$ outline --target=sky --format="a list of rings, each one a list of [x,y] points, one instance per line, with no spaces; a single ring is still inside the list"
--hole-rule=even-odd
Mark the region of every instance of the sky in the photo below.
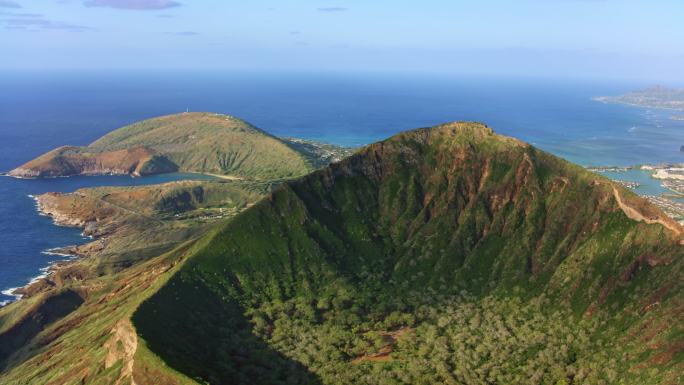
[[[684,82],[684,0],[484,0],[470,1],[448,0],[257,0],[245,1],[215,0],[0,0],[0,70],[136,70],[187,70],[420,72],[565,77],[643,79]]]

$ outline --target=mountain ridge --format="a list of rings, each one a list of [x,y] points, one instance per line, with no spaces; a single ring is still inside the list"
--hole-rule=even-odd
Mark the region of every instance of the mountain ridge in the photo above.
[[[108,274],[69,277],[59,286],[0,309],[0,342],[11,341],[14,348],[0,351],[0,382],[11,384],[141,383],[330,384],[475,384],[482,383],[629,384],[678,383],[684,380],[684,327],[680,319],[684,306],[684,253],[677,234],[666,227],[664,214],[645,200],[605,178],[476,123],[450,123],[433,128],[412,130],[363,148],[350,157],[275,188],[273,192],[239,214],[206,230],[202,237]],[[31,328],[36,314],[52,314],[52,302],[62,300],[73,306],[69,313],[37,330]],[[177,206],[155,198],[164,214]],[[137,189],[130,189],[114,201],[126,202]],[[108,262],[83,259],[82,265]],[[64,196],[66,207],[76,196]]]
[[[302,383],[381,383],[380,372],[402,383],[479,383],[498,372],[475,361],[455,373],[439,371],[440,365],[457,365],[449,356],[423,363],[410,344],[365,340],[367,333],[383,336],[408,327],[427,349],[438,349],[425,333],[449,314],[433,307],[436,316],[419,316],[422,308],[443,297],[446,306],[505,307],[511,301],[539,316],[549,330],[547,348],[552,360],[514,364],[522,357],[484,348],[485,357],[501,366],[499,383],[520,383],[537,376],[542,383],[620,381],[651,384],[655,378],[634,359],[612,363],[612,354],[651,358],[647,367],[659,367],[658,380],[680,378],[682,322],[672,322],[665,333],[653,334],[646,342],[630,340],[629,333],[653,329],[653,317],[675,321],[682,292],[682,253],[679,234],[658,223],[649,223],[628,217],[617,197],[645,218],[667,218],[656,208],[608,180],[512,138],[495,135],[489,127],[474,123],[451,123],[433,128],[414,130],[368,146],[347,159],[284,185],[218,230],[169,282],[142,304],[133,315],[133,323],[148,347],[176,370],[212,383],[242,383],[247,372],[259,383],[278,383],[287,379]],[[536,348],[523,343],[527,320],[522,325],[510,324],[517,337],[504,349],[529,353]],[[394,350],[385,361],[354,364],[359,356],[373,355],[377,347]],[[286,363],[277,364],[279,353],[308,368],[292,373]],[[596,339],[574,346],[572,355],[563,346],[565,337]],[[598,327],[596,323],[623,324],[628,332]],[[442,332],[454,339],[459,324]],[[168,326],[163,332],[154,326],[163,320]],[[345,334],[343,330],[362,330],[361,335]],[[472,353],[469,347],[459,345],[455,350]],[[517,374],[516,364],[530,372]],[[220,324],[234,325],[224,332]],[[212,330],[210,341],[203,330]],[[188,312],[174,311],[180,305]]]

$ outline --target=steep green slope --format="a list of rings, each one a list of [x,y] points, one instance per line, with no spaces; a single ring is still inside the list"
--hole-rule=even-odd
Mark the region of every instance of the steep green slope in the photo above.
[[[290,144],[232,116],[209,113],[184,113],[150,119],[115,130],[86,147],[67,146],[54,150],[11,171],[9,175],[21,177],[61,176],[84,174],[126,174],[141,175],[177,171],[197,172],[232,176],[253,179],[284,179],[303,175],[313,170],[314,159],[309,154],[300,151]]]
[[[141,305],[132,319],[145,344],[170,366],[187,375],[213,384],[236,383],[416,384],[553,383],[680,383],[684,345],[681,228],[648,203],[601,177],[513,139],[497,136],[481,124],[456,123],[408,132],[370,146],[350,158],[285,185],[219,229],[155,295]]]
[[[193,380],[166,367],[148,350],[143,342],[139,342],[129,321],[130,315],[142,300],[156,291],[163,282],[181,265],[184,258],[195,253],[194,247],[202,246],[200,242],[193,245],[186,244],[167,254],[146,260],[118,273],[106,274],[85,280],[71,280],[63,290],[56,290],[44,293],[22,300],[0,309],[0,339],[3,343],[0,353],[0,383],[10,385],[24,385],[131,384],[131,374],[136,373],[135,384],[197,384]],[[58,311],[69,313],[55,322],[51,322]],[[77,293],[76,302],[71,298]]]
[[[169,182],[165,184],[130,187],[103,187],[83,189],[67,194],[50,193],[38,197],[39,205],[59,223],[85,227],[85,232],[96,237],[91,243],[72,248],[84,257],[61,265],[44,278],[20,290],[24,298],[0,309],[0,384],[64,385],[69,384],[120,384],[131,383],[133,373],[137,384],[192,384],[196,382],[166,367],[138,341],[129,320],[134,309],[181,265],[186,256],[195,254],[205,241],[193,242],[213,230],[214,226],[248,207],[272,188],[270,183],[235,181],[202,180]]]

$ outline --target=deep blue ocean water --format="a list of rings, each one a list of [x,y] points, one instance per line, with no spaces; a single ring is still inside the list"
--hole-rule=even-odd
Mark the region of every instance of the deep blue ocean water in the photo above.
[[[352,146],[366,144],[405,130],[458,120],[482,121],[500,133],[516,137],[582,165],[627,165],[662,162],[684,162],[684,154],[678,150],[684,143],[684,122],[669,120],[673,112],[598,103],[590,100],[591,96],[619,94],[650,85],[627,82],[565,81],[543,79],[469,78],[398,74],[244,74],[178,72],[174,73],[6,73],[0,74],[0,171],[7,171],[44,152],[63,144],[85,145],[117,127],[146,118],[188,110],[219,112],[238,116],[275,135],[299,137]],[[187,177],[182,174],[133,179],[126,177],[86,177],[37,180],[20,180],[0,177],[0,290],[24,285],[49,263],[59,258],[41,253],[46,249],[83,242],[79,230],[53,226],[49,218],[38,216],[30,196],[49,191],[71,191],[86,186],[155,183]],[[0,294],[0,303],[13,298]]]

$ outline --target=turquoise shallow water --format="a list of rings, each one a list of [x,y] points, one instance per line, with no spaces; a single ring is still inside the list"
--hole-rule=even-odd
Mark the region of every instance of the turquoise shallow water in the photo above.
[[[660,180],[652,178],[650,172],[648,171],[636,169],[631,170],[618,172],[601,172],[600,174],[614,180],[631,181],[639,183],[639,186],[634,189],[635,192],[641,195],[661,196],[664,195],[670,196],[670,199],[684,204],[684,198],[673,197],[676,193],[662,186]]]
[[[590,100],[592,96],[618,94],[648,85],[639,84],[500,78],[471,78],[386,74],[284,74],[165,73],[0,73],[0,171],[6,171],[54,147],[66,144],[83,145],[120,126],[146,118],[188,110],[226,113],[240,117],[276,135],[301,137],[344,145],[357,146],[380,140],[403,130],[458,120],[482,121],[500,133],[517,137],[581,165],[625,165],[662,162],[684,162],[684,154],[678,150],[684,142],[684,122],[668,120],[672,112],[598,103]],[[42,254],[48,248],[83,242],[78,230],[53,226],[48,218],[38,216],[29,195],[50,191],[71,191],[84,186],[153,183],[189,177],[185,175],[167,175],[147,178],[107,177],[65,178],[42,180],[19,180],[0,177],[0,290],[23,285],[56,257]],[[0,303],[13,298],[0,294]]]

